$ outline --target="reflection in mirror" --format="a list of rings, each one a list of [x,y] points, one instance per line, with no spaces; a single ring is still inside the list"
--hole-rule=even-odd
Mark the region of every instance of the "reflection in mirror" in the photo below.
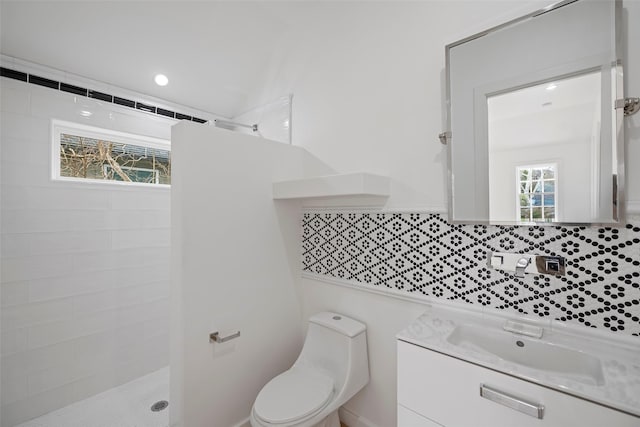
[[[597,71],[550,81],[507,92],[487,96],[489,169],[490,217],[494,222],[568,222],[589,222],[602,216],[598,209],[601,189],[610,187],[598,185],[603,180],[609,185],[616,164],[600,165],[600,146],[601,74]]]
[[[449,215],[452,222],[506,224],[623,224],[624,145],[621,109],[615,109],[616,101],[622,98],[621,1],[566,0],[539,11],[446,46],[448,116]]]

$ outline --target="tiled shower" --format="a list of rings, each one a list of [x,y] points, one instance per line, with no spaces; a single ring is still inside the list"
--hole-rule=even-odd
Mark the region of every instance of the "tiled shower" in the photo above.
[[[2,77],[2,212],[2,284],[2,425],[11,426],[167,367],[169,360],[169,310],[170,192],[168,188],[127,187],[110,184],[53,181],[50,176],[51,118],[60,119],[113,129],[150,134],[168,139],[170,123],[165,119],[152,120],[119,107],[113,108],[101,102]],[[91,111],[91,118],[80,115],[80,111]]]

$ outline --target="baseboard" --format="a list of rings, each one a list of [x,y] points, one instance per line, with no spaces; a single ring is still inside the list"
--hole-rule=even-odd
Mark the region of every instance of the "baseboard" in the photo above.
[[[339,408],[339,417],[342,423],[349,427],[378,427],[378,426],[364,417],[356,414],[349,410],[343,407]]]

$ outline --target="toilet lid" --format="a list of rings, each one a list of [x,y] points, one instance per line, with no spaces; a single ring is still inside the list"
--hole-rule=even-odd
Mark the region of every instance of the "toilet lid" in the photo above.
[[[321,373],[308,368],[294,367],[272,379],[260,392],[257,397],[254,406],[255,414],[264,421],[271,423],[285,423],[297,420],[308,416],[319,410],[326,405],[333,393],[334,382],[331,378]]]

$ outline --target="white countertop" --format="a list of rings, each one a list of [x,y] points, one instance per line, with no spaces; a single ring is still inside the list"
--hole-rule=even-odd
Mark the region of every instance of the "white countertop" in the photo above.
[[[407,342],[501,372],[563,392],[608,406],[640,417],[640,337],[625,337],[581,326],[568,325],[563,322],[525,318],[507,314],[488,313],[481,310],[431,306],[428,310],[405,329],[396,335],[399,340]],[[504,331],[502,327],[507,319],[544,328],[543,336],[538,340],[585,353],[600,358],[604,381],[604,385],[589,384],[558,372],[536,369],[503,359],[479,347],[472,345],[457,345],[448,341],[448,337],[459,324],[479,326],[483,328],[495,328],[495,332],[512,336],[516,340],[525,340],[534,341],[539,339]]]

